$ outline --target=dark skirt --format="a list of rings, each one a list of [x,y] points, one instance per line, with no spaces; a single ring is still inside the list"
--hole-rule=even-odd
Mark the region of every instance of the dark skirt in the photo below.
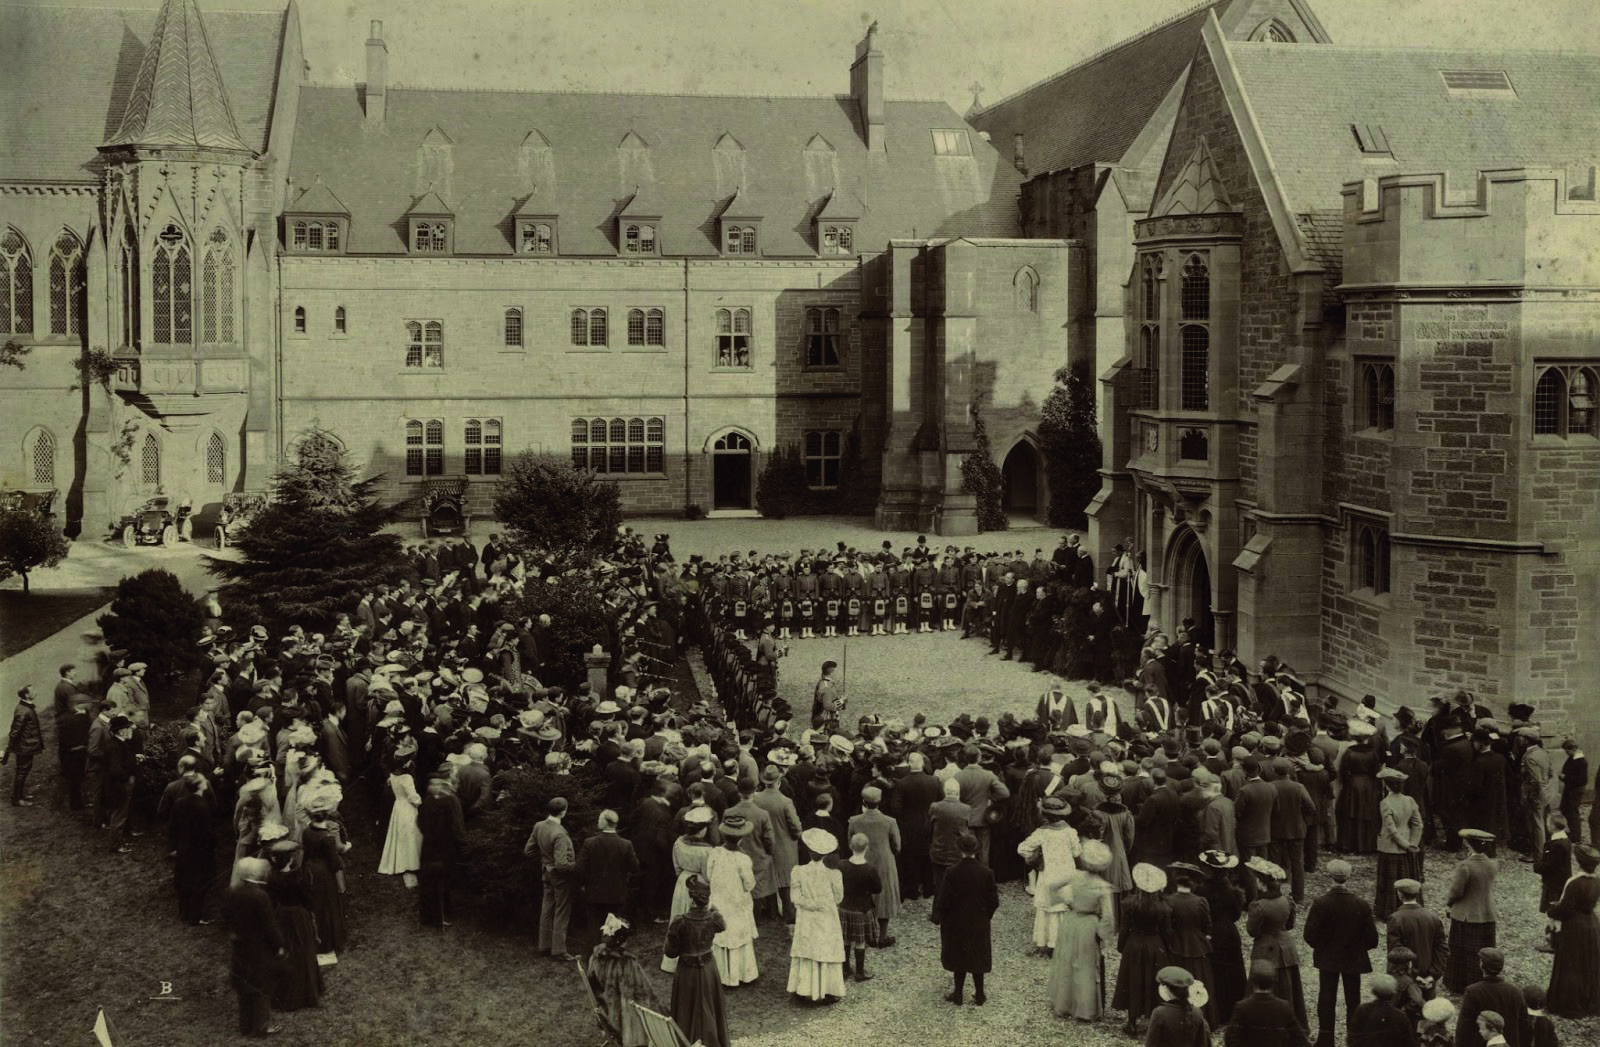
[[[316,926],[318,952],[337,953],[344,949],[347,938],[347,926],[344,913],[344,898],[339,892],[335,876],[324,861],[314,860],[305,863],[309,874],[312,911]]]
[[[1600,924],[1593,913],[1584,913],[1564,920],[1560,931],[1553,936],[1554,960],[1547,998],[1548,1013],[1569,1018],[1584,1018],[1600,1014]]]
[[[1377,919],[1385,921],[1400,905],[1393,885],[1397,880],[1410,878],[1422,883],[1424,872],[1421,850],[1414,854],[1406,853],[1395,854],[1380,851],[1378,855],[1374,912]]]
[[[1497,927],[1496,923],[1468,923],[1452,919],[1450,923],[1448,946],[1449,954],[1444,979],[1445,986],[1452,992],[1459,994],[1482,977],[1478,954],[1480,949],[1496,945]]]
[[[872,911],[857,911],[839,908],[839,914],[844,943],[847,949],[863,950],[875,942],[877,930],[875,915]]]
[[[700,957],[680,957],[673,984],[671,1004],[672,1017],[691,1043],[698,1040],[708,1047],[730,1047],[724,998],[717,965],[711,953]]]
[[[1206,1022],[1213,1029],[1220,1028],[1217,1016],[1219,1009],[1216,1004],[1214,992],[1214,976],[1211,956],[1182,956],[1174,954],[1169,959],[1170,964],[1185,969],[1199,982],[1206,986],[1208,999],[1203,1011]]]
[[[1207,982],[1211,1002],[1217,1014],[1225,1021],[1231,1018],[1234,1006],[1248,994],[1247,982],[1241,937],[1235,923],[1214,921],[1211,930],[1212,955],[1211,960],[1213,982]]]
[[[1297,965],[1278,968],[1275,989],[1275,995],[1291,1004],[1300,1027],[1309,1029],[1300,969]]]
[[[276,1010],[289,1011],[319,1006],[324,987],[321,970],[317,958],[316,936],[311,911],[299,906],[285,906],[277,909],[277,916],[284,939],[285,954],[281,961],[279,976],[273,996],[273,1005]]]
[[[1142,935],[1129,938],[1122,952],[1112,1003],[1113,1009],[1126,1011],[1129,1024],[1147,1016],[1161,1001],[1157,991],[1157,972],[1169,963],[1168,955],[1159,937]]]

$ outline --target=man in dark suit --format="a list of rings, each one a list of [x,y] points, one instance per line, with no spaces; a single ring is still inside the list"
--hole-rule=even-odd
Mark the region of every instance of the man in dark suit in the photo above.
[[[1272,817],[1277,803],[1277,792],[1274,785],[1261,779],[1259,758],[1250,755],[1239,762],[1247,779],[1235,798],[1236,834],[1242,862],[1253,856],[1268,857],[1272,835]]]
[[[1485,1047],[1485,1041],[1479,1032],[1477,1020],[1479,1014],[1492,1011],[1498,1013],[1505,1022],[1503,1033],[1507,1047],[1522,1047],[1524,1030],[1531,1024],[1521,990],[1500,976],[1505,963],[1502,950],[1493,947],[1479,949],[1478,956],[1483,978],[1467,987],[1463,994],[1456,1026],[1456,1047]]]
[[[1270,784],[1276,794],[1271,817],[1271,860],[1289,872],[1292,900],[1298,905],[1303,901],[1305,870],[1305,839],[1309,825],[1316,817],[1316,808],[1307,789],[1293,777],[1294,765],[1287,757],[1276,757],[1272,763],[1277,776]]]
[[[1419,899],[1421,886],[1418,881],[1409,878],[1396,881],[1394,885],[1400,905],[1390,916],[1386,928],[1385,950],[1401,946],[1408,948],[1415,954],[1415,971],[1419,980],[1426,979],[1431,982],[1444,974],[1448,953],[1447,938],[1442,919],[1435,913],[1421,905]]]
[[[981,1007],[986,1001],[984,978],[992,966],[991,920],[1000,903],[993,872],[977,860],[978,838],[970,833],[962,833],[957,842],[962,857],[943,875],[929,919],[940,927],[942,966],[954,976],[953,991],[944,999],[959,1006],[962,1002],[967,974],[972,975],[974,986],[973,1004]]]
[[[1298,1022],[1291,1004],[1275,994],[1277,973],[1272,961],[1260,960],[1252,964],[1250,977],[1253,993],[1236,1004],[1224,1034],[1224,1047],[1305,1047],[1308,1041],[1306,1031]]]
[[[632,843],[617,834],[618,818],[616,812],[608,809],[602,811],[598,820],[599,832],[585,841],[577,856],[575,881],[581,885],[592,926],[599,927],[611,912],[628,919],[631,880],[640,870],[640,862]]]
[[[232,949],[230,980],[238,997],[240,1033],[245,1036],[271,1035],[281,1030],[270,1024],[274,964],[285,952],[284,939],[265,886],[270,866],[266,859],[246,858],[238,862],[240,884],[229,891],[228,911]]]
[[[652,784],[648,792],[636,806],[630,819],[630,838],[640,865],[640,891],[638,913],[640,919],[660,920],[664,917],[671,894],[673,869],[671,859],[673,840],[673,813],[658,782]]]
[[[1028,615],[1036,602],[1028,580],[1024,578],[1017,578],[1014,597],[1007,606],[1004,633],[1005,660],[1012,660],[1014,656],[1020,657],[1026,652]]]
[[[1012,605],[1016,597],[1016,580],[1014,575],[1007,571],[1003,574],[991,603],[993,617],[990,622],[989,633],[991,644],[990,654],[998,654],[1005,639]]]
[[[435,777],[429,781],[417,817],[422,839],[419,880],[419,900],[421,921],[424,926],[448,927],[450,911],[449,887],[465,836],[464,819],[459,801],[447,778]]]
[[[1405,1014],[1393,1004],[1398,991],[1396,978],[1382,973],[1372,975],[1368,986],[1373,998],[1356,1009],[1347,1029],[1347,1041],[1350,1047],[1418,1047],[1419,1042],[1414,1026]]]
[[[490,798],[492,789],[492,777],[486,765],[487,749],[483,744],[475,742],[467,745],[464,751],[466,762],[457,764],[455,775],[455,790],[464,818],[470,818],[484,807]]]
[[[933,868],[929,856],[930,829],[929,814],[931,806],[943,798],[943,785],[939,779],[926,771],[925,757],[920,753],[912,753],[908,758],[908,773],[896,782],[890,794],[890,806],[900,831],[902,846],[897,858],[902,900],[909,901],[925,896],[932,897],[934,892]]]
[[[1456,851],[1461,847],[1458,830],[1465,825],[1466,811],[1463,802],[1469,791],[1473,753],[1471,742],[1454,720],[1444,722],[1441,728],[1443,741],[1431,765],[1431,770],[1434,780],[1434,796],[1439,799],[1437,806],[1444,830],[1442,845],[1445,850]]]
[[[1156,786],[1140,806],[1135,820],[1134,847],[1137,862],[1144,862],[1164,868],[1178,857],[1175,852],[1177,828],[1182,814],[1179,794],[1161,768],[1153,768],[1151,774]]]
[[[1304,941],[1313,948],[1313,962],[1319,974],[1317,1047],[1334,1047],[1335,1006],[1340,982],[1344,985],[1347,1029],[1353,1021],[1359,998],[1361,975],[1372,971],[1368,952],[1379,944],[1370,906],[1366,900],[1344,886],[1351,872],[1349,864],[1340,858],[1328,863],[1327,871],[1334,882],[1332,887],[1311,905],[1304,931]]]

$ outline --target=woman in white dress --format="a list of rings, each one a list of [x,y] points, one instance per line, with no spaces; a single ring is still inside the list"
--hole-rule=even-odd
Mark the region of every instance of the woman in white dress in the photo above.
[[[1035,915],[1033,931],[1033,954],[1052,956],[1063,913],[1069,908],[1071,894],[1071,880],[1082,849],[1077,832],[1066,823],[1072,807],[1059,797],[1045,796],[1037,806],[1044,822],[1018,845],[1018,852],[1029,866],[1038,868],[1038,877],[1033,896]]]
[[[678,875],[669,911],[668,924],[690,910],[692,902],[688,888],[689,881],[696,875],[705,876],[707,859],[714,849],[706,839],[706,832],[714,817],[714,812],[709,806],[687,807],[683,816],[686,831],[675,841],[672,851],[673,864]],[[676,973],[679,959],[663,955],[660,968],[667,973]]]
[[[402,874],[407,888],[415,888],[417,884],[416,872],[420,869],[421,834],[417,819],[417,811],[421,801],[407,762],[392,764],[388,781],[394,800],[378,872],[387,875]]]
[[[759,974],[753,942],[759,935],[756,927],[752,894],[756,881],[750,856],[738,850],[739,842],[754,829],[753,823],[741,815],[733,814],[725,817],[718,827],[723,841],[722,847],[711,850],[706,859],[705,873],[711,885],[711,906],[722,915],[727,926],[714,937],[713,953],[717,961],[722,984],[729,988],[755,981]]]
[[[791,897],[796,910],[787,991],[803,999],[832,1001],[844,997],[845,946],[838,908],[844,896],[841,872],[826,866],[824,859],[837,850],[838,840],[826,829],[812,828],[802,834],[802,842],[810,853],[811,861],[795,868],[791,876]]]

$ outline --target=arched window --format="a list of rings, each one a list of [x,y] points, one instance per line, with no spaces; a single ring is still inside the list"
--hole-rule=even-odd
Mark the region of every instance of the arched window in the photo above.
[[[1600,413],[1595,402],[1600,390],[1600,368],[1590,364],[1548,365],[1540,371],[1534,389],[1533,420],[1534,434],[1565,437],[1584,436],[1600,436]]]
[[[122,242],[118,250],[116,262],[118,279],[120,286],[120,302],[121,346],[137,346],[140,326],[139,303],[139,285],[140,275],[137,262],[137,240],[131,227],[125,227]]]
[[[1162,311],[1161,307],[1163,256],[1158,253],[1143,255],[1140,264],[1140,301],[1137,312],[1141,319],[1138,368],[1139,390],[1139,407],[1147,409],[1160,407],[1159,362],[1162,338],[1161,329]]]
[[[646,315],[646,344],[652,346],[664,346],[664,311],[658,308],[651,308]]]
[[[570,320],[571,344],[577,346],[586,346],[588,342],[588,314],[586,309],[572,309]]]
[[[209,238],[202,270],[201,323],[203,344],[229,344],[234,342],[234,287],[235,279],[234,258],[226,234],[220,229],[215,229]],[[303,327],[297,327],[297,332],[303,333]]]
[[[173,223],[169,223],[159,235],[152,260],[152,278],[154,325],[154,341],[159,344],[185,345],[193,342],[192,316],[193,306],[193,291],[191,275],[191,257],[185,234]]]
[[[1360,396],[1358,424],[1368,429],[1383,432],[1391,431],[1394,426],[1394,370],[1392,362],[1369,360],[1358,362],[1358,371]]]
[[[55,488],[55,472],[56,442],[52,434],[47,430],[40,428],[34,430],[25,443],[25,468],[31,480],[31,486],[38,488]]]
[[[0,237],[0,332],[30,335],[33,331],[33,305],[32,260],[26,242],[16,230],[8,227]]]
[[[1354,589],[1366,591],[1372,595],[1382,595],[1390,592],[1390,543],[1387,528],[1373,520],[1356,518],[1353,522],[1352,547],[1352,571],[1351,584]]]
[[[305,250],[308,244],[309,230],[309,224],[304,221],[295,221],[291,227],[291,247],[297,250]]]
[[[1296,43],[1293,33],[1280,20],[1273,18],[1262,23],[1251,33],[1249,40],[1255,42]]]
[[[504,346],[512,348],[523,348],[523,315],[521,309],[513,307],[505,310],[503,327],[504,337]]]
[[[50,285],[50,333],[56,335],[80,335],[83,331],[86,298],[85,293],[86,275],[84,257],[80,242],[72,233],[63,231],[52,248],[49,273]]]
[[[642,309],[635,308],[629,310],[627,316],[627,345],[632,346],[643,346],[645,342],[645,315]]]
[[[1181,301],[1182,319],[1204,321],[1209,319],[1209,294],[1210,290],[1208,266],[1200,255],[1191,255],[1183,267],[1181,282]]]
[[[1535,386],[1533,410],[1533,430],[1536,435],[1559,435],[1561,431],[1562,408],[1565,397],[1565,376],[1560,368],[1548,367],[1539,377]]]
[[[206,447],[206,466],[207,484],[214,486],[223,486],[226,482],[226,444],[221,434],[214,432],[209,435]]]
[[[1597,414],[1595,403],[1596,394],[1600,392],[1600,378],[1593,369],[1584,368],[1573,372],[1568,400],[1569,411],[1568,430],[1570,434],[1596,435],[1595,423]]]
[[[334,329],[336,334],[342,335],[347,333],[347,313],[345,307],[339,306],[335,309],[334,320]]]
[[[841,312],[835,308],[807,308],[806,313],[807,341],[806,348],[806,367],[828,367],[839,366],[841,362],[840,345],[840,330]]]
[[[593,346],[606,346],[608,342],[607,321],[607,311],[601,307],[589,310],[589,334],[588,345]]]
[[[628,225],[625,230],[625,249],[627,253],[638,253],[640,249],[640,227],[637,225]]]
[[[751,311],[745,308],[717,309],[715,318],[717,333],[716,367],[747,369],[752,366],[751,336]]]
[[[1016,273],[1014,281],[1015,308],[1019,311],[1037,313],[1039,306],[1038,290],[1039,280],[1033,269],[1025,266]]]
[[[161,482],[161,448],[155,434],[147,433],[143,442],[141,453],[141,480],[144,485],[158,487]]]
[[[297,306],[294,310],[293,317],[294,333],[299,334],[307,334],[307,316],[306,309],[302,306]]]

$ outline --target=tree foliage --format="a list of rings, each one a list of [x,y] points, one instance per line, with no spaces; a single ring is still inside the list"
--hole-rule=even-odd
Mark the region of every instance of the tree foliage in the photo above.
[[[811,488],[803,452],[798,444],[783,445],[767,456],[756,484],[756,507],[764,517],[778,519],[790,516],[815,515],[862,515],[872,513],[877,493],[866,485],[858,420],[842,438],[836,483],[832,488]]]
[[[120,581],[108,612],[97,619],[108,646],[128,650],[130,662],[146,662],[151,679],[169,680],[206,663],[198,643],[207,615],[201,602],[188,592],[175,574],[160,568],[150,568]]]
[[[37,569],[55,567],[69,554],[70,544],[48,516],[35,511],[2,511],[0,515],[0,581],[20,573],[24,594],[30,591],[30,572]]]
[[[529,579],[519,603],[521,615],[534,619],[543,614],[550,615],[549,648],[544,654],[545,668],[540,680],[545,684],[572,686],[584,681],[588,675],[583,656],[596,642],[609,645],[609,616],[602,600],[603,587],[590,570],[575,569],[568,573],[541,580]]]
[[[972,410],[974,433],[977,446],[975,450],[963,456],[960,466],[962,478],[961,492],[976,495],[978,527],[980,531],[1002,531],[1008,529],[1009,522],[1003,507],[1005,480],[1001,469],[994,460],[985,422],[975,404]]]
[[[542,767],[520,766],[499,773],[494,778],[495,805],[472,822],[462,851],[466,875],[473,888],[492,903],[516,910],[526,905],[529,882],[539,874],[538,858],[528,859],[523,853],[530,828],[546,816],[545,804],[559,795],[570,804],[564,822],[576,849],[594,832],[597,818],[604,805],[605,781],[586,765],[578,773],[563,775],[550,773]]]
[[[239,561],[210,558],[208,568],[224,580],[219,593],[227,618],[239,624],[265,623],[270,630],[298,623],[309,629],[330,628],[339,612],[352,606],[362,593],[379,584],[396,581],[407,572],[399,536],[381,532],[393,514],[375,498],[380,476],[357,481],[342,446],[320,428],[299,442],[289,463],[273,479],[270,500],[244,525],[229,534],[231,543],[241,554]]]
[[[513,458],[496,488],[495,513],[515,542],[526,548],[555,552],[607,548],[613,542],[622,520],[619,489],[617,483],[602,480],[591,470],[574,468],[570,459],[562,456],[527,452]]]
[[[26,345],[15,339],[8,339],[0,348],[0,366],[10,366],[21,370],[25,369],[25,357],[31,353],[33,347]]]
[[[779,519],[805,513],[810,492],[803,458],[797,445],[790,443],[779,447],[767,456],[757,482],[755,496],[756,507],[764,518]]]
[[[1085,510],[1099,490],[1101,483],[1102,446],[1099,438],[1094,386],[1087,363],[1079,362],[1057,370],[1055,377],[1056,384],[1042,406],[1039,436],[1044,451],[1051,496],[1047,519],[1052,526],[1083,529],[1088,525]]]

